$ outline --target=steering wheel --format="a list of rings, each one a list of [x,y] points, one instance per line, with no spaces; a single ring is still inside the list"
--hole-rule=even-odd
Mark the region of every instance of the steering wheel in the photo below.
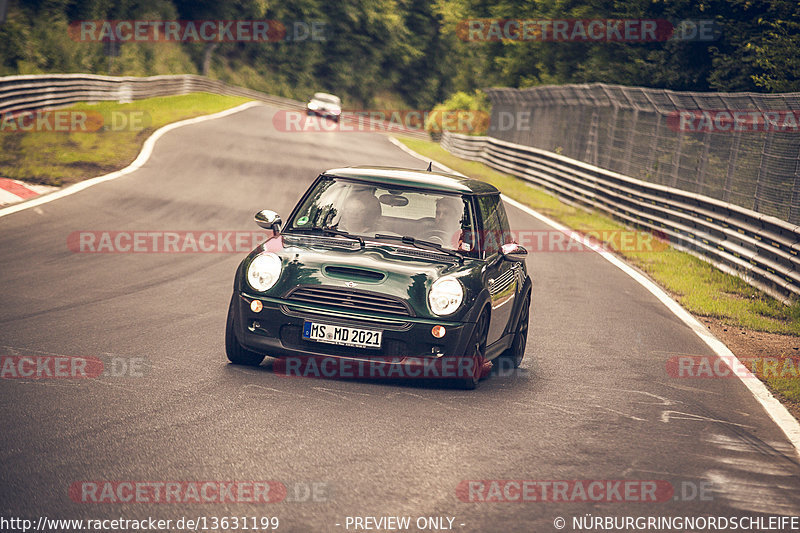
[[[438,243],[443,246],[447,244],[450,236],[448,232],[443,230],[436,229],[427,231],[423,240],[427,240]]]

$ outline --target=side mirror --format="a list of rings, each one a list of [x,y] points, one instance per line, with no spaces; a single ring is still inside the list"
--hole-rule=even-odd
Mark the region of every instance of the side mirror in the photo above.
[[[520,245],[516,243],[511,243],[502,245],[501,250],[502,255],[507,259],[513,261],[521,262],[525,261],[526,257],[528,253],[526,249]]]
[[[269,210],[262,210],[255,214],[254,220],[258,226],[264,229],[272,230],[274,235],[276,235],[280,232],[280,228],[282,221],[279,215],[273,211]]]

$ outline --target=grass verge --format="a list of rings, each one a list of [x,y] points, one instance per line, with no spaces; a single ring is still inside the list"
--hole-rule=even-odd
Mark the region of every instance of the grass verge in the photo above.
[[[657,283],[666,290],[686,309],[704,320],[730,346],[726,339],[729,325],[732,334],[747,336],[747,332],[765,332],[775,343],[771,353],[759,355],[797,358],[800,332],[800,301],[788,306],[752,287],[739,278],[721,271],[710,264],[688,253],[668,247],[655,251],[623,251],[619,252],[628,262],[645,272]],[[628,227],[604,214],[572,206],[516,177],[499,172],[481,163],[461,159],[442,149],[439,144],[430,141],[401,137],[400,141],[413,150],[442,163],[466,175],[491,183],[508,196],[569,227],[580,230],[622,230]],[[792,407],[795,417],[800,414],[800,375],[793,378],[764,376],[764,380],[777,395]],[[760,346],[748,346],[735,343],[744,351],[757,352]],[[795,366],[796,374],[800,372]]]
[[[136,158],[145,140],[157,129],[172,122],[217,112],[248,102],[246,98],[224,96],[205,93],[194,93],[186,95],[162,97],[138,100],[128,104],[105,102],[94,104],[83,103],[57,110],[60,116],[78,117],[77,127],[62,128],[74,131],[46,131],[47,127],[41,124],[24,132],[22,127],[27,124],[21,120],[9,121],[7,117],[0,127],[0,176],[38,184],[58,186],[67,185],[124,168]],[[53,113],[47,118],[50,125],[58,124]],[[84,122],[79,117],[89,117]]]

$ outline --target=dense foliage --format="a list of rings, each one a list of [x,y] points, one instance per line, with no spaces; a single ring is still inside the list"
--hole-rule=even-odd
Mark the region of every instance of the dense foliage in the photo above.
[[[458,91],[472,92],[478,88],[497,85],[521,87],[579,82],[604,82],[685,90],[786,92],[800,90],[800,3],[787,0],[399,0],[300,0],[284,2],[261,0],[11,0],[6,20],[0,27],[0,75],[53,72],[87,72],[136,75],[175,73],[200,73],[277,94],[301,98],[318,89],[342,94],[346,106],[401,106],[429,108]],[[466,42],[458,32],[459,24],[470,18],[522,19],[587,19],[596,18],[690,20],[713,20],[720,35],[713,41],[679,40],[632,43],[545,42],[531,41]],[[82,20],[131,20],[278,19],[292,32],[297,21],[301,27],[316,22],[324,28],[324,39],[255,43],[124,43],[116,50],[100,42],[79,42],[69,36],[69,23]]]

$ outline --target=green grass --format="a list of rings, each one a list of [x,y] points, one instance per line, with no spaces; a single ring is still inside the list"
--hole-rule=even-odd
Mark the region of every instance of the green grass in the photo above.
[[[0,133],[0,176],[41,184],[60,186],[70,184],[120,169],[131,163],[137,156],[145,140],[159,127],[181,120],[222,111],[248,101],[246,98],[223,96],[204,93],[194,93],[186,95],[154,98],[135,101],[129,104],[106,102],[95,104],[82,103],[58,111],[86,112],[90,117],[99,115],[107,119],[113,116],[122,117],[138,116],[144,118],[143,127],[108,129],[94,131],[68,132],[14,131],[7,126]],[[143,112],[133,116],[131,112]]]
[[[752,287],[738,277],[723,272],[701,259],[669,247],[654,247],[658,251],[620,251],[628,262],[640,268],[674,296],[684,308],[697,315],[715,318],[726,324],[756,331],[796,335],[800,335],[800,301],[788,306]],[[412,150],[436,160],[464,174],[493,184],[505,194],[570,227],[579,230],[621,230],[627,227],[606,215],[574,207],[516,177],[499,172],[481,163],[463,160],[447,152],[435,142],[406,138],[399,139]]]

